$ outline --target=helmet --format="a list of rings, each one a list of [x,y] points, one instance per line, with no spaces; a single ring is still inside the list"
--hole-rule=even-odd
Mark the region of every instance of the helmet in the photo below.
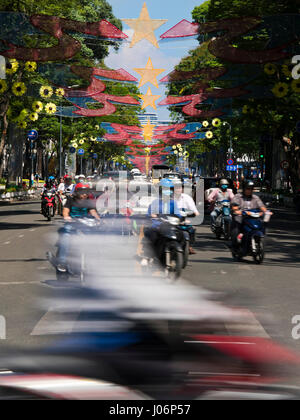
[[[71,179],[73,178],[69,175],[67,173],[64,177],[64,180]]]
[[[48,181],[52,181],[56,179],[55,178],[54,176],[50,176],[48,179],[50,180]]]
[[[88,184],[78,183],[75,188],[75,193],[88,193],[90,189],[90,186]]]
[[[253,181],[251,180],[246,180],[243,184],[243,190],[248,189],[246,188],[250,188],[254,189],[255,185]]]
[[[166,178],[165,178],[160,181],[159,185],[162,189],[163,196],[164,195],[171,196],[172,192],[172,191],[170,190],[174,188],[174,184],[170,179]]]
[[[85,175],[81,174],[77,177],[80,178],[81,178],[85,179]]]
[[[229,186],[229,183],[227,179],[221,179],[220,182],[220,186],[225,185]]]

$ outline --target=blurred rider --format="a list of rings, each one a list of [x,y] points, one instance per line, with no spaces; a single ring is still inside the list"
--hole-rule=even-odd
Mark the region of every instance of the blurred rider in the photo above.
[[[190,195],[183,192],[183,186],[181,182],[178,182],[174,184],[174,195],[175,201],[180,211],[191,212],[194,216],[198,216],[200,215],[193,199]],[[191,226],[190,226],[188,231],[190,235],[191,243],[195,242],[194,241],[195,233],[195,229]],[[196,253],[194,249],[191,246],[189,249],[189,253],[192,255]]]
[[[83,218],[91,216],[98,220],[101,220],[96,210],[94,201],[89,199],[89,194],[90,190],[89,185],[85,184],[77,184],[75,188],[75,195],[67,197],[67,202],[63,210],[63,215],[64,221],[69,222],[73,221],[79,218]],[[57,267],[58,271],[63,272],[67,272],[66,264],[70,241],[70,234],[76,234],[76,226],[72,225],[72,223],[66,223],[64,227],[60,231],[61,234],[58,249],[57,261],[58,263]]]
[[[155,200],[151,204],[148,209],[148,216],[151,216],[153,218],[158,217],[156,216],[160,214],[167,215],[173,215],[180,216],[180,211],[174,199],[174,183],[169,179],[165,178],[160,181],[159,186],[160,191],[159,198]]]
[[[228,180],[224,179],[220,180],[220,186],[219,188],[214,190],[208,197],[208,202],[210,203],[214,203],[214,210],[212,211],[210,216],[211,220],[211,227],[212,231],[215,231],[216,221],[218,217],[221,213],[222,209],[219,203],[220,203],[225,200],[232,201],[234,197],[233,191],[229,188],[229,184]]]

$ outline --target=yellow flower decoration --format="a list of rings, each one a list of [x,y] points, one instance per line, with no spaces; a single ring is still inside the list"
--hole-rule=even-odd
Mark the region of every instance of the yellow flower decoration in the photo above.
[[[53,103],[49,103],[45,106],[45,110],[47,114],[51,115],[56,113],[57,109],[56,105]]]
[[[63,97],[65,94],[65,92],[63,88],[59,88],[55,90],[57,91],[55,92],[58,97]]]
[[[100,128],[99,124],[98,126],[97,124],[95,127],[96,130],[99,130]]]
[[[287,77],[291,77],[292,75],[288,65],[284,64],[286,65],[282,65],[282,70],[283,74]]]
[[[172,147],[175,151],[176,147],[174,144]]]
[[[19,67],[19,64],[16,59],[11,59],[6,65],[6,73],[10,75],[15,74]]]
[[[293,92],[298,93],[300,93],[300,79],[298,80],[293,80],[292,84],[291,82],[291,87],[293,91]]]
[[[38,113],[36,112],[34,112],[29,115],[29,119],[32,121],[37,121],[39,117]]]
[[[20,113],[18,119],[21,121],[25,120],[25,119],[28,115],[29,111],[27,109],[23,109]]]
[[[78,148],[78,144],[76,143],[72,143],[72,148],[73,146],[76,150]]]
[[[272,91],[275,96],[279,98],[285,97],[288,93],[289,89],[289,85],[285,83],[278,83],[273,87]]]
[[[43,109],[43,103],[39,101],[35,101],[32,105],[32,107],[33,111],[38,113],[42,111]]]
[[[183,147],[182,146],[181,144],[177,144],[177,148],[179,149]]]
[[[50,98],[53,94],[53,90],[51,86],[42,86],[40,89],[40,95],[44,98]]]
[[[211,139],[213,136],[213,132],[211,131],[207,131],[206,133],[206,137],[207,139]]]
[[[29,72],[33,72],[36,71],[37,67],[37,63],[35,62],[27,61],[25,64],[25,70]]]
[[[24,129],[27,127],[27,122],[23,121],[22,121],[18,123],[19,128]]]
[[[82,145],[86,142],[82,139],[80,141],[79,139],[79,144]]]
[[[97,137],[90,137],[90,140],[93,141],[93,142],[97,140]]]
[[[12,87],[12,92],[13,92],[15,96],[22,96],[26,93],[27,89],[24,83],[22,82],[15,82]]]
[[[205,128],[209,126],[209,122],[208,121],[204,121],[202,124],[204,128],[205,126]]]
[[[174,150],[174,154],[176,154],[177,156],[178,152],[177,150],[176,150]]]
[[[0,94],[5,92],[7,89],[8,88],[7,83],[5,80],[1,79],[0,80]]]
[[[264,72],[268,75],[274,75],[276,72],[277,68],[274,64],[270,63],[267,63],[264,67]]]
[[[212,122],[212,125],[217,128],[218,126],[219,128],[221,124],[221,120],[219,118],[215,118]]]
[[[244,105],[242,109],[243,114],[245,114],[249,113],[250,110],[248,105]]]

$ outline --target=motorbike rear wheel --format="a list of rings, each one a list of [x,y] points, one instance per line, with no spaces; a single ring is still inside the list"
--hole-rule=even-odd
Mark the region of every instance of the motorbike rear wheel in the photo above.
[[[183,264],[182,268],[185,269],[188,264],[189,259],[190,243],[191,242],[187,241],[185,246],[183,258]]]
[[[256,238],[256,242],[257,250],[253,255],[253,259],[256,264],[262,264],[264,260],[265,252],[265,247],[264,238]]]
[[[178,251],[177,249],[177,245],[175,242],[171,242],[169,245],[170,259],[170,267],[167,267],[168,273],[168,278],[173,281],[177,280],[180,277],[182,270],[184,262],[183,263],[184,260],[183,253]]]

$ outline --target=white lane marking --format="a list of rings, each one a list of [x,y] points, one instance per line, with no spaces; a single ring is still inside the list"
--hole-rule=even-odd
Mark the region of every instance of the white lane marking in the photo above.
[[[24,237],[24,235],[20,235],[17,237],[22,238]]]
[[[35,232],[37,230],[35,229],[30,229],[30,232]]]
[[[33,336],[44,335],[63,334],[67,334],[72,332],[80,313],[80,309],[77,313],[66,313],[63,307],[60,312],[59,308],[58,308],[50,308],[48,312],[44,315],[36,325],[32,331],[30,335]]]
[[[11,244],[11,241],[9,241],[5,242],[2,244],[7,245]]]
[[[16,285],[20,285],[35,284],[40,284],[40,281],[31,281],[25,282],[26,281],[22,282],[0,282],[0,286]]]

